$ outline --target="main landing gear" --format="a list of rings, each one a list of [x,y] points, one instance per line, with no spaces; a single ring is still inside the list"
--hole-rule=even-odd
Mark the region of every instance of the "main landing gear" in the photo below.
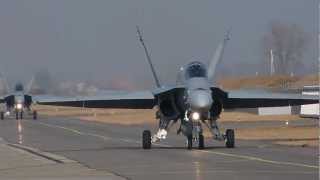
[[[216,120],[210,120],[210,125],[207,124],[208,127],[211,131],[213,138],[214,139],[220,141],[225,141],[225,144],[227,148],[234,148],[235,146],[235,134],[233,129],[227,129],[225,133],[226,134],[223,134],[221,133],[217,123]]]
[[[186,148],[190,150],[193,148],[193,144],[194,142],[198,142],[198,149],[201,149],[200,150],[205,148],[205,140],[203,134],[202,128],[200,122],[196,122],[189,126],[186,126],[186,124],[184,124],[184,128],[180,128],[177,133],[183,132],[183,134],[187,137]],[[227,129],[225,133],[226,134],[221,133],[215,120],[210,120],[210,124],[206,123],[212,134],[214,140],[223,141],[225,142],[225,146],[228,148],[234,148],[235,146],[235,133],[233,129]],[[152,143],[165,139],[167,134],[167,125],[163,126],[159,126],[162,128],[159,128],[158,132],[153,136],[151,136],[151,132],[148,130],[144,130],[142,134],[142,145],[143,149],[151,149]]]
[[[17,110],[13,111],[13,112],[15,116],[14,116],[16,120],[23,119],[25,114],[23,113],[26,111],[15,111]],[[38,114],[36,110],[32,111],[31,110],[27,112],[27,115],[31,115],[33,120],[37,120],[38,116]],[[10,115],[10,111],[6,112],[2,111],[0,111],[0,120],[4,120],[6,116],[9,116]]]
[[[225,143],[227,148],[234,148],[235,143],[235,139],[234,130],[232,129],[227,129],[225,135]]]
[[[144,130],[142,136],[142,143],[143,149],[151,149],[151,132],[148,130]]]

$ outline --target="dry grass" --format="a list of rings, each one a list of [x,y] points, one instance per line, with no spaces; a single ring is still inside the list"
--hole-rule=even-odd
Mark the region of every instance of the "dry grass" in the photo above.
[[[88,120],[109,123],[119,124],[126,125],[154,123],[158,121],[155,118],[155,110],[147,110],[125,109],[88,109],[69,107],[42,106],[41,106],[34,106],[39,111],[40,115],[50,116],[67,117],[76,117],[84,120]],[[242,122],[265,121],[269,121],[273,120],[280,121],[285,121],[296,120],[301,119],[296,115],[275,115],[259,116],[259,115],[242,112],[223,112],[219,120],[221,122]]]
[[[319,128],[317,127],[288,127],[270,128],[262,127],[260,128],[236,129],[237,138],[241,139],[250,140],[297,140],[314,139],[318,139],[319,135]]]
[[[315,85],[319,84],[319,75],[309,75],[300,77],[298,76],[291,77],[289,76],[282,76],[279,75],[275,76],[262,76],[238,77],[233,77],[225,78],[218,80],[218,84],[222,86],[223,88],[227,89],[231,89],[252,88],[279,88],[285,86],[283,85],[288,86],[294,88],[300,88],[304,86],[305,85]]]
[[[39,112],[40,115],[48,116],[63,117],[74,117],[85,120],[96,121],[100,122],[127,125],[141,124],[148,123],[152,123],[156,122],[155,115],[155,110],[150,110],[128,109],[88,109],[69,107],[42,106],[37,105],[35,107]]]
[[[297,115],[266,115],[262,116],[260,115],[243,112],[222,112],[219,121],[222,122],[245,122],[264,121],[286,121],[297,120],[302,119]]]

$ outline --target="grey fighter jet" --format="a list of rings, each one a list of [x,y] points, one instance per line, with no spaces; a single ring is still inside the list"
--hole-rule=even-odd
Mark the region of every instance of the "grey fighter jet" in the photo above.
[[[15,114],[16,119],[22,119],[24,115],[24,112],[29,112],[27,113],[32,114],[32,117],[35,121],[37,118],[37,112],[36,110],[32,110],[31,106],[33,102],[32,97],[29,93],[29,89],[25,91],[24,87],[22,83],[17,83],[15,86],[13,93],[12,91],[11,93],[7,85],[5,85],[7,89],[7,93],[9,93],[2,97],[0,97],[0,104],[5,104],[6,109],[5,111],[1,110],[0,113],[0,119],[3,120],[6,116],[10,116],[10,114]]]
[[[231,148],[235,147],[235,134],[233,129],[227,129],[225,133],[220,132],[217,121],[221,112],[225,109],[265,107],[297,105],[318,103],[318,97],[314,96],[308,96],[297,94],[255,93],[231,91],[227,92],[218,87],[213,85],[212,81],[216,66],[221,59],[227,42],[230,39],[228,33],[222,42],[218,47],[213,58],[208,65],[197,61],[188,64],[180,68],[178,80],[176,85],[172,87],[162,85],[157,76],[149,54],[139,29],[137,29],[138,35],[146,54],[147,59],[157,86],[158,87],[150,91],[146,91],[123,93],[108,95],[101,97],[91,97],[52,99],[38,101],[39,104],[48,105],[66,106],[96,108],[119,108],[142,109],[151,109],[157,106],[157,111],[156,116],[159,120],[159,129],[153,136],[150,130],[144,130],[142,134],[142,145],[143,149],[150,149],[153,143],[166,139],[168,128],[171,123],[179,123],[180,127],[177,131],[178,134],[182,133],[187,138],[187,148],[192,149],[194,143],[197,143],[199,149],[203,149],[205,145],[203,133],[203,126],[206,125],[211,131],[214,140],[225,141],[226,147]]]

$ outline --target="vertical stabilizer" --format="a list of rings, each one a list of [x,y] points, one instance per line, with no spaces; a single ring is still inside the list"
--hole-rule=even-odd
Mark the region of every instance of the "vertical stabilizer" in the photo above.
[[[222,60],[224,51],[226,45],[228,40],[230,40],[230,31],[227,31],[227,32],[224,37],[223,41],[219,45],[217,48],[213,57],[209,63],[208,74],[208,78],[209,80],[213,80],[215,74],[216,68],[219,62]]]
[[[1,85],[4,89],[3,88],[4,92],[2,92],[6,94],[10,93],[9,86],[7,80],[3,74],[4,73],[0,73],[0,81]]]
[[[34,83],[34,79],[35,79],[33,75],[27,86],[26,93],[30,93],[32,89]]]
[[[139,41],[140,41],[144,49],[148,63],[149,63],[153,76],[155,80],[156,85],[158,88],[161,87],[158,77],[156,73],[153,65],[151,59],[150,55],[147,48],[145,44],[140,30],[138,26],[137,27],[137,33],[139,37]]]

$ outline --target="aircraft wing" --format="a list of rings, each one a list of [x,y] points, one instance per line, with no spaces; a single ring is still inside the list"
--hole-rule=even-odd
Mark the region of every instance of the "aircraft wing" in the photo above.
[[[159,96],[171,93],[175,93],[178,91],[184,90],[184,87],[169,87],[159,88],[152,92],[150,91],[126,92],[119,92],[111,93],[104,95],[88,97],[77,97],[73,98],[61,97],[33,97],[34,101],[38,104],[44,105],[67,106],[76,107],[99,108],[117,108],[140,109],[152,109],[156,104],[157,95]],[[319,96],[304,95],[300,94],[277,93],[263,92],[241,91],[231,91],[225,92],[218,88],[212,87],[213,96],[218,96],[222,99],[223,107],[224,109],[245,108],[271,107],[295,105],[312,104],[319,103]]]
[[[319,96],[309,95],[296,94],[280,93],[261,92],[239,91],[231,91],[226,93],[228,94],[223,104],[225,109],[242,108],[249,108],[266,107],[291,106],[307,104],[314,104],[319,103]]]
[[[0,103],[6,103],[7,100],[13,96],[9,94],[5,94],[7,95],[0,96]]]
[[[155,99],[153,94],[149,91],[142,91],[138,92],[126,92],[112,93],[104,95],[88,97],[77,97],[73,98],[61,97],[34,97],[34,102],[41,105],[45,105],[66,106],[76,107],[99,108],[117,108],[140,109],[152,109],[155,104]]]

